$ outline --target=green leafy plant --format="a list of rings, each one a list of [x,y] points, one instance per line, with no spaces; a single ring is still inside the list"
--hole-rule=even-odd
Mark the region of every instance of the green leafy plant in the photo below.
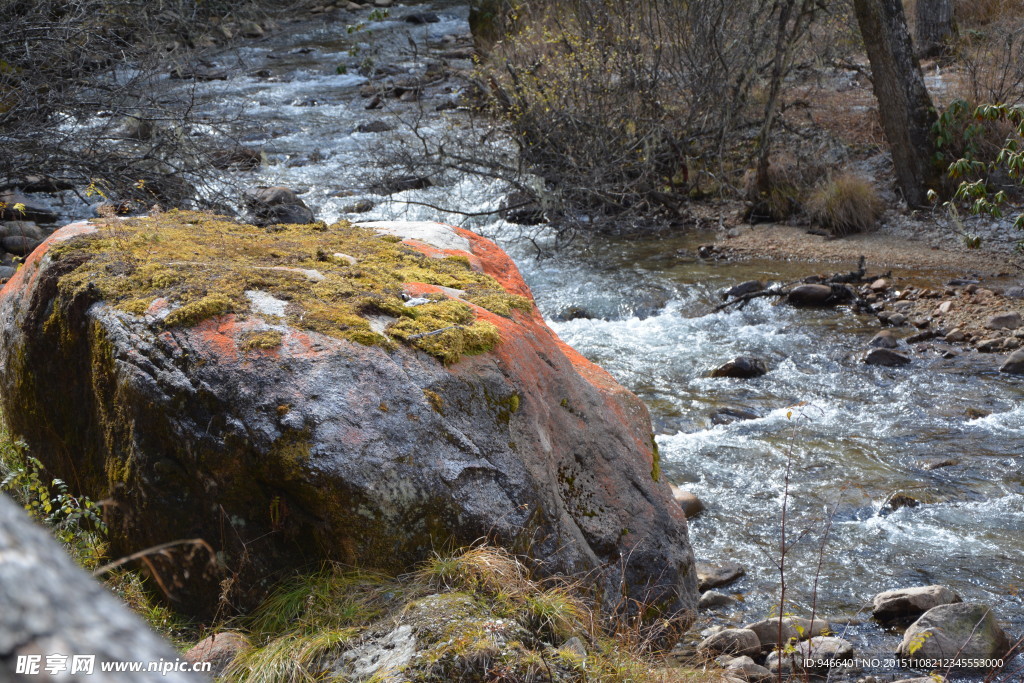
[[[71,494],[68,484],[59,478],[46,479],[42,463],[28,453],[27,445],[13,438],[2,424],[2,414],[0,416],[0,490],[7,492],[22,505],[32,518],[47,526],[55,537],[81,565],[91,569],[98,564],[104,553],[107,530],[100,505],[85,496]]]
[[[978,121],[1005,122],[1013,127],[1012,133],[1006,139],[994,160],[987,163],[965,156],[949,165],[949,177],[960,181],[953,198],[968,203],[972,214],[985,214],[998,218],[1003,216],[1003,206],[1007,204],[1009,198],[1006,191],[995,189],[987,178],[999,172],[1005,173],[1012,182],[1024,185],[1024,106],[1011,106],[1003,104],[977,106],[972,116]],[[1013,225],[1017,229],[1024,229],[1024,212],[1017,216]]]
[[[102,538],[106,536],[107,528],[99,505],[87,497],[74,495],[69,490],[67,483],[57,477],[46,483],[43,464],[36,458],[27,454],[25,444],[18,442],[6,441],[2,458],[6,475],[0,483],[0,489],[11,493],[23,506],[30,516],[49,527],[54,536],[62,543],[86,566],[94,565],[101,555]]]

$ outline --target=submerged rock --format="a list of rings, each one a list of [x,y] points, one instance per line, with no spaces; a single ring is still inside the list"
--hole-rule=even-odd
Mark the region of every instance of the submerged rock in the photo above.
[[[735,422],[756,419],[761,417],[757,412],[741,408],[720,408],[711,413],[710,418],[712,423],[718,425],[726,425]]]
[[[714,377],[740,378],[743,379],[760,377],[768,373],[768,367],[766,362],[758,358],[743,356],[739,356],[714,369],[709,376]]]
[[[96,499],[112,497],[111,551],[116,557],[180,538],[204,538],[216,551],[151,558],[185,610],[198,613],[214,609],[225,572],[235,575],[233,604],[251,604],[266,592],[268,577],[329,560],[390,572],[406,572],[439,547],[468,545],[481,538],[530,553],[550,572],[594,573],[611,609],[625,594],[673,614],[696,606],[695,574],[684,515],[663,478],[648,413],[641,401],[565,344],[546,326],[512,260],[492,242],[467,231],[434,223],[286,226],[264,231],[202,214],[171,212],[123,223],[124,241],[108,244],[109,234],[83,222],[65,227],[48,240],[0,292],[0,399],[7,421],[54,473]],[[138,253],[125,254],[118,245],[138,244]],[[409,307],[403,297],[428,300]]]
[[[910,357],[900,352],[887,348],[873,348],[864,356],[863,360],[864,364],[889,367],[895,367],[909,364],[911,361]]]

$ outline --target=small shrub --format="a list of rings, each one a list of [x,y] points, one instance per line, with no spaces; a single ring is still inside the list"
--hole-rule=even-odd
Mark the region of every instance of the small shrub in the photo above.
[[[87,497],[70,494],[68,485],[62,479],[54,478],[47,483],[41,461],[28,454],[26,445],[13,439],[4,427],[0,425],[0,490],[8,493],[21,505],[32,518],[48,527],[56,539],[61,542],[78,563],[90,569],[97,565],[105,550],[105,538],[107,531],[100,506]]]
[[[743,178],[745,198],[750,202],[746,216],[751,222],[766,221],[782,222],[802,211],[804,199],[817,178],[821,176],[821,168],[814,164],[802,163],[792,158],[785,157],[777,159],[773,159],[769,167],[767,178],[767,188],[758,187],[756,173],[753,169],[747,171]]]
[[[840,237],[859,232],[864,232],[874,228],[883,210],[883,204],[873,184],[864,178],[848,173],[844,173],[825,181],[812,192],[807,201],[807,209],[810,217],[836,237]]]
[[[960,182],[953,199],[970,203],[970,210],[973,215],[984,214],[999,218],[1003,216],[1003,207],[1009,203],[1013,190],[1024,184],[1024,106],[999,105],[981,105],[974,112],[974,117],[980,121],[1001,122],[1011,127],[1012,132],[1005,141],[995,160],[987,163],[967,158],[960,159],[949,165],[949,176]],[[998,189],[988,179],[997,174],[1001,174],[1011,183],[1006,190]],[[1024,231],[1024,213],[1019,213],[1013,224],[1016,229]],[[946,202],[952,209],[955,216],[955,203]],[[1021,241],[1018,250],[1024,245]]]

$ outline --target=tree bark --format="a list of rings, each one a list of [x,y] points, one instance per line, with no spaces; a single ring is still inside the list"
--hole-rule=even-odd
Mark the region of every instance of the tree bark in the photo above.
[[[872,70],[873,89],[878,103],[882,126],[891,151],[897,182],[910,207],[926,206],[928,189],[939,189],[941,174],[935,160],[936,150],[931,130],[938,118],[925,85],[918,60],[914,55],[901,0],[854,0],[854,9]]]
[[[953,36],[953,0],[917,0],[915,16],[915,31],[914,40],[917,54],[919,58],[936,56],[946,52],[948,40]]]

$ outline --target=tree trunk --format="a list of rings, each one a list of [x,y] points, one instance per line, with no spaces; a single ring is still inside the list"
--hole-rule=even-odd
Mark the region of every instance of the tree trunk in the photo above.
[[[936,56],[946,52],[948,40],[953,36],[953,0],[917,0],[916,5],[915,28],[914,40],[917,54],[919,58]]]
[[[938,117],[925,87],[919,63],[913,52],[901,0],[854,0],[854,9],[871,66],[874,93],[878,102],[882,126],[891,150],[897,181],[908,204],[912,207],[926,206],[928,189],[938,189],[941,176],[935,157],[936,150],[931,130]]]

